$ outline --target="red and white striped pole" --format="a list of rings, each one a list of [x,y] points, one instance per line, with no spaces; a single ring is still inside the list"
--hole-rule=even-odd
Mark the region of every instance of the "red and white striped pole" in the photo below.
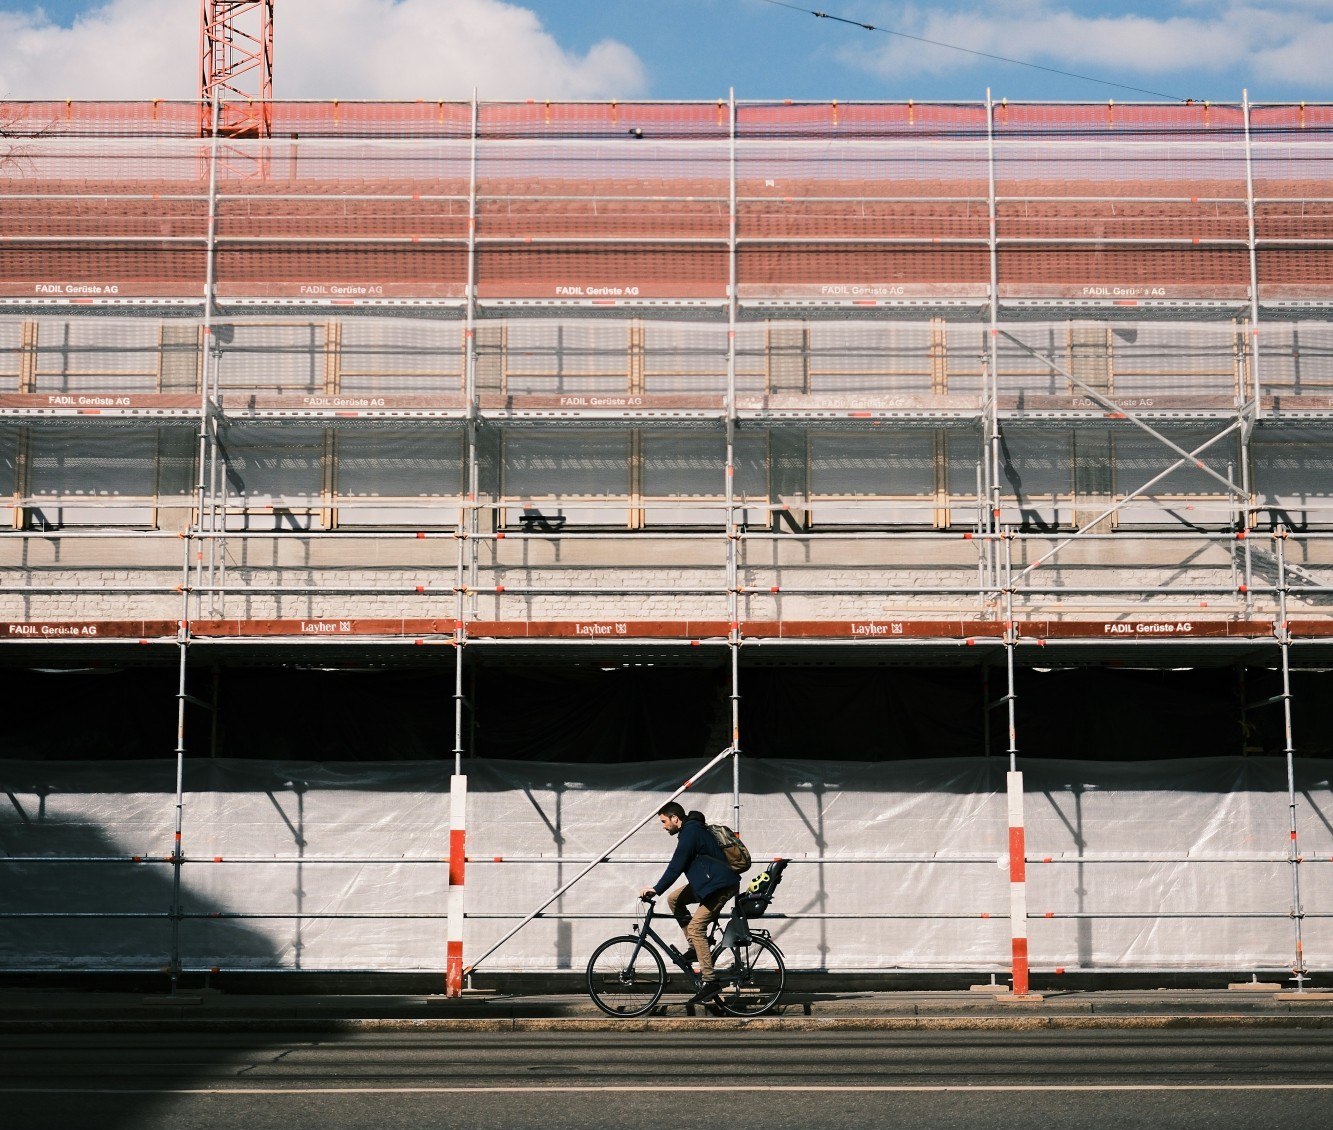
[[[1012,990],[1014,996],[1026,996],[1029,991],[1029,974],[1025,869],[1025,841],[1023,791],[1023,776],[1021,771],[1009,771],[1007,775],[1007,791],[1009,839],[1010,903]]]
[[[449,880],[446,959],[446,997],[460,998],[463,986],[463,936],[466,846],[465,841],[467,780],[465,775],[455,774],[450,777],[451,810],[448,867]]]

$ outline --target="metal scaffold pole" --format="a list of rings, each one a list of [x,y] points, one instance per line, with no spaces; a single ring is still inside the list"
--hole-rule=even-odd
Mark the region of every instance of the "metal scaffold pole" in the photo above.
[[[1291,913],[1294,947],[1293,979],[1299,992],[1303,991],[1308,971],[1305,959],[1303,940],[1304,913],[1301,883],[1301,869],[1302,859],[1299,845],[1293,735],[1290,650],[1292,645],[1288,605],[1289,582],[1287,574],[1286,551],[1287,530],[1280,525],[1274,534],[1277,569],[1279,616],[1277,628],[1282,664],[1281,668],[1282,682],[1281,696],[1283,712],[1284,740],[1288,793],[1289,829],[1288,857],[1291,879]]]
[[[170,858],[172,867],[172,892],[170,912],[170,953],[169,964],[170,990],[173,995],[177,993],[182,966],[180,932],[182,917],[182,868],[184,863],[183,846],[183,800],[185,743],[185,710],[187,702],[186,681],[188,646],[188,622],[182,619],[178,634],[178,653],[177,728],[175,758],[174,834]]]
[[[1246,89],[1242,98],[1246,176],[1247,236],[1250,293],[1248,347],[1242,354],[1248,365],[1249,399],[1242,403],[1244,387],[1238,400],[1238,412],[1242,423],[1241,434],[1240,471],[1243,506],[1237,532],[1248,532],[1252,525],[1253,488],[1252,484],[1251,443],[1261,406],[1260,323],[1255,187],[1254,182],[1250,103]],[[1246,537],[1242,548],[1245,564],[1245,604],[1247,616],[1253,609],[1252,583],[1253,554],[1251,541]]]
[[[989,88],[986,99],[987,121],[988,231],[989,291],[989,342],[983,361],[983,381],[985,404],[983,419],[986,432],[986,451],[983,459],[989,515],[986,531],[993,535],[998,533],[1001,509],[999,468],[1001,442],[998,399],[998,247],[994,121],[995,108]],[[991,584],[998,580],[999,564],[994,555],[994,544],[987,538],[986,551],[990,558]]]
[[[214,307],[217,204],[217,144],[219,105],[216,90],[211,104],[212,120],[208,148],[209,184],[205,287],[203,297],[203,356],[201,360],[196,505],[194,519],[184,533],[185,559],[182,572],[181,613],[177,628],[178,669],[173,836],[171,851],[172,887],[170,910],[170,951],[168,965],[171,994],[177,994],[182,967],[180,929],[183,914],[181,898],[182,894],[185,730],[188,654],[190,635],[190,573],[193,566],[198,587],[202,580],[205,515],[209,485],[209,441],[211,429],[210,374],[214,363],[213,316]],[[201,614],[200,595],[195,598],[195,614]]]
[[[187,555],[192,549],[195,593],[194,616],[202,616],[204,554],[203,533],[216,533],[216,503],[212,495],[212,479],[217,459],[216,430],[211,392],[220,355],[214,321],[215,307],[218,205],[218,125],[220,108],[216,91],[212,103],[212,124],[208,146],[208,222],[205,252],[205,284],[203,298],[203,347],[199,379],[200,387],[197,468],[196,513],[187,536]],[[209,538],[209,556],[216,554],[215,538]],[[185,586],[187,617],[189,588],[188,575]]]
[[[472,94],[469,164],[469,207],[464,378],[467,415],[465,430],[466,491],[457,519],[454,593],[455,632],[453,773],[450,779],[450,822],[448,862],[448,915],[446,949],[446,996],[457,999],[462,993],[464,982],[463,956],[465,907],[467,777],[462,772],[464,718],[466,707],[464,687],[469,581],[476,571],[478,472],[476,448],[479,409],[476,376],[476,269],[477,179],[479,107],[476,89]]]
[[[727,535],[727,568],[726,573],[729,634],[731,742],[733,773],[733,827],[739,834],[741,827],[739,716],[740,582],[740,552],[742,535],[736,519],[735,432],[737,423],[736,404],[736,343],[738,308],[737,285],[737,151],[736,102],[733,88],[729,93],[729,259],[727,369],[727,419],[725,488]]]

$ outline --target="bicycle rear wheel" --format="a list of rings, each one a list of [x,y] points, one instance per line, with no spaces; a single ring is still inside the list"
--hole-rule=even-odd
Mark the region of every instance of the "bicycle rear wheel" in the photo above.
[[[662,957],[652,946],[631,935],[612,938],[601,944],[593,953],[587,967],[587,987],[592,1000],[604,1012],[615,1017],[634,1017],[648,1012],[660,999],[666,984],[666,972]]]
[[[779,1001],[785,982],[785,967],[780,951],[769,939],[754,936],[748,941],[724,947],[715,956],[716,976],[723,988],[714,1001],[727,1014],[742,1016],[754,1016],[769,1012]]]

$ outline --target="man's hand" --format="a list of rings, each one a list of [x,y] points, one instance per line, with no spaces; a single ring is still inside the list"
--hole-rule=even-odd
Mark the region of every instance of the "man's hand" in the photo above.
[[[640,891],[639,896],[641,900],[646,901],[657,896],[657,893],[654,887],[649,886]]]

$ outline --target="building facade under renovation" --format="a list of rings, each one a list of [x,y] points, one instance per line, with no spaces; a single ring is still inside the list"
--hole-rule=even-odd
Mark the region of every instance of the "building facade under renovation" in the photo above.
[[[0,104],[0,660],[11,689],[0,820],[0,970],[264,970],[492,972],[580,970],[599,939],[618,931],[669,847],[651,817],[672,794],[739,828],[757,857],[793,860],[769,924],[792,970],[997,974],[1014,982],[1085,972],[1281,974],[1299,987],[1333,965],[1333,729],[1323,716],[1333,646],[1333,106],[1252,104],[762,103],[267,103],[232,130],[197,102]]]

